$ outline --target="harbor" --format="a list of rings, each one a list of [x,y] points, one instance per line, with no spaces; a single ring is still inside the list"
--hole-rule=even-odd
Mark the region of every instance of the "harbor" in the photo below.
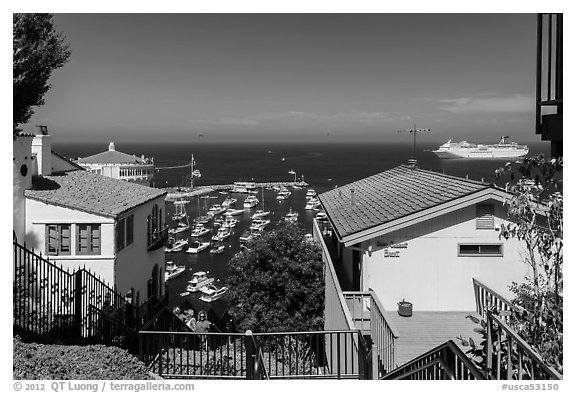
[[[236,184],[220,184],[218,185],[207,185],[192,187],[166,187],[162,189],[168,192],[166,197],[166,201],[172,202],[177,200],[201,196],[216,192],[227,190],[232,190]],[[302,181],[294,182],[287,181],[289,182],[275,181],[277,182],[272,182],[254,183],[256,188],[285,187],[309,187],[308,183]]]

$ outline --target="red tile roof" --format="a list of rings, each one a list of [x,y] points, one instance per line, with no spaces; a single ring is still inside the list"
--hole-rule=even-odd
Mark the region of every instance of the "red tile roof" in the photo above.
[[[25,191],[25,197],[49,204],[68,208],[111,218],[116,218],[121,214],[148,201],[167,194],[165,191],[144,186],[91,173],[87,171],[72,171],[66,173],[48,176],[33,176],[33,189]]]
[[[109,150],[91,156],[82,158],[76,161],[79,164],[142,164],[146,164],[145,161],[138,157],[117,151],[113,150]]]
[[[402,165],[397,167],[321,194],[319,198],[335,229],[341,238],[441,204],[492,187],[489,184],[442,174]],[[354,190],[354,203],[352,205],[351,190]]]

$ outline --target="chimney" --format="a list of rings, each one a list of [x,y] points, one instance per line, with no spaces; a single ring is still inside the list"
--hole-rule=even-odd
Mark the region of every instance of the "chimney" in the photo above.
[[[417,160],[415,158],[411,158],[408,160],[408,164],[411,169],[415,169],[417,166]]]
[[[115,146],[114,142],[110,142],[109,147],[109,151],[115,151]]]
[[[350,192],[351,194],[351,206],[355,206],[355,190],[352,188]]]
[[[52,167],[51,136],[47,134],[42,134],[35,136],[32,142],[32,154],[36,156],[36,164],[35,162],[36,169],[35,173],[44,176],[52,174]],[[42,132],[46,132],[46,130],[42,130]]]

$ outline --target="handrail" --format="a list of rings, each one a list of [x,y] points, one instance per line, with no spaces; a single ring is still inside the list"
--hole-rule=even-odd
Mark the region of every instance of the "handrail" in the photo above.
[[[372,289],[370,289],[370,293],[372,294],[372,299],[376,304],[377,307],[382,315],[384,320],[386,323],[388,327],[394,336],[394,338],[399,338],[400,336],[399,331],[391,320],[386,319],[385,309],[381,303],[378,297]]]
[[[386,380],[397,379],[402,379],[422,371],[432,368],[438,363],[451,379],[469,379],[486,380],[485,376],[451,339],[412,360],[387,374],[382,379]],[[434,372],[428,374],[429,379],[438,379],[440,373]],[[452,361],[458,363],[451,366]],[[448,358],[449,354],[455,358]]]
[[[281,332],[252,333],[253,336],[267,336],[290,335],[300,335],[315,334],[338,333],[353,333],[357,332],[357,329],[352,329],[348,330],[334,330],[312,331]],[[245,333],[234,333],[206,332],[202,332],[202,333],[190,331],[181,332],[169,331],[158,331],[140,330],[139,333],[146,334],[195,334],[221,336],[237,336],[241,337],[245,336]]]
[[[540,368],[552,379],[562,379],[562,375],[558,371],[547,365],[539,354],[510,326],[503,320],[496,315],[488,311],[487,318],[489,329],[494,323],[497,325],[497,329],[501,329],[497,335],[497,339],[501,339],[501,330],[505,333],[508,338],[507,340],[509,345],[515,343],[531,360],[535,361]],[[487,345],[488,349],[487,354],[487,366],[489,374],[492,370],[492,355],[493,349],[491,339]],[[512,361],[510,358],[507,365],[508,369],[508,376],[510,376],[512,372],[510,368],[512,365]],[[500,370],[497,368],[497,377],[500,377]],[[501,351],[501,343],[499,342],[498,347]],[[509,352],[507,356],[511,356]],[[520,368],[522,362],[520,360]],[[495,366],[499,368],[499,364]],[[499,354],[500,359],[501,354]]]
[[[500,309],[506,311],[517,310],[517,307],[513,305],[510,301],[502,295],[495,291],[479,280],[475,278],[472,278],[476,304],[476,310],[484,319],[486,316],[486,307],[495,305]],[[488,295],[489,299],[486,299],[486,295]],[[487,304],[488,301],[491,304]]]
[[[338,296],[339,303],[346,320],[349,329],[356,329],[354,324],[348,308],[346,304],[340,284],[328,249],[322,238],[320,229],[319,228],[317,220],[314,217],[313,222],[313,232],[317,234],[320,240],[319,242],[322,250],[322,253],[325,257],[325,265],[328,269],[328,272],[325,274],[329,274],[334,282]]]

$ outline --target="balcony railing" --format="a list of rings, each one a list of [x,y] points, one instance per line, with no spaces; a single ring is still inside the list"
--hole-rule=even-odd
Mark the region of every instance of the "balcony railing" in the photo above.
[[[287,332],[279,333],[210,333],[159,331],[140,331],[140,358],[151,370],[164,378],[254,379],[351,379],[366,378],[366,355],[364,346],[355,347],[354,343],[362,341],[361,333],[357,330],[338,331]]]
[[[550,367],[546,365],[540,355],[535,352],[529,344],[525,341],[502,319],[488,310],[486,317],[487,325],[487,331],[493,333],[488,335],[486,347],[487,358],[486,367],[486,374],[490,379],[527,380],[555,380],[562,379],[562,374]]]
[[[373,375],[380,377],[391,370],[396,367],[395,354],[395,343],[399,335],[398,331],[390,321],[386,317],[385,310],[374,291],[371,290],[366,292],[349,291],[343,292],[345,298],[350,309],[353,321],[357,323],[356,327],[369,334],[372,341],[373,365]]]
[[[491,333],[487,335],[486,350],[486,376],[490,379],[526,379],[530,380],[553,379],[562,379],[562,375],[552,368],[546,365],[540,355],[525,341],[521,338],[509,324],[514,315],[531,320],[530,313],[514,305],[507,299],[476,279],[473,279],[473,283],[477,310],[484,320],[486,325],[486,331]]]
[[[389,380],[482,380],[486,379],[485,377],[455,343],[450,340],[407,363],[395,370],[385,375],[382,379]]]
[[[166,242],[168,239],[168,226],[165,226],[163,229],[158,232],[151,235],[149,239],[148,244],[149,244],[147,250],[150,251],[154,251],[160,249],[160,248],[165,246]]]

